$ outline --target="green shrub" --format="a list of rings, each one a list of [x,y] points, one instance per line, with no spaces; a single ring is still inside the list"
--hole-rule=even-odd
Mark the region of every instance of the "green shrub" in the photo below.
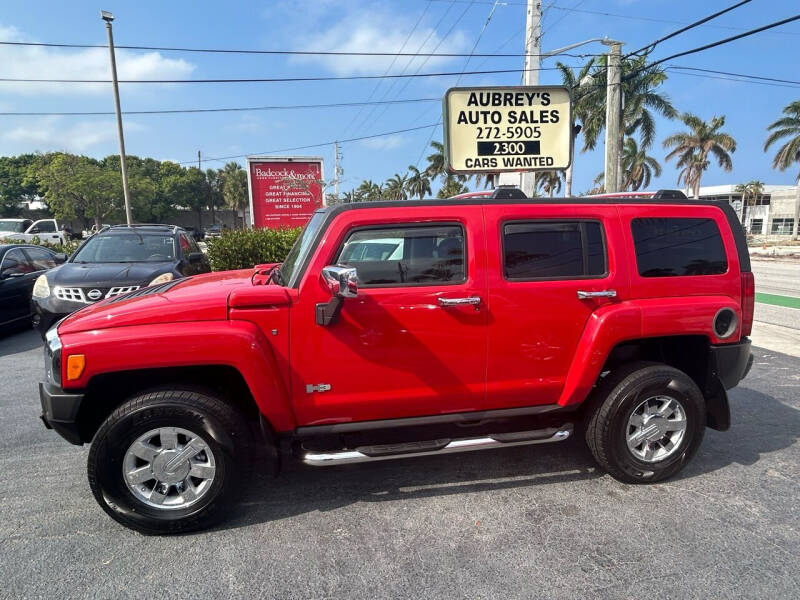
[[[0,243],[19,244],[28,244],[41,246],[53,250],[54,252],[68,254],[66,255],[71,255],[77,248],[80,245],[81,241],[69,241],[65,244],[56,244],[41,240],[35,235],[30,242],[26,242],[18,240],[12,240],[0,239]]]
[[[303,228],[283,229],[253,229],[224,231],[220,237],[206,239],[208,250],[207,254],[213,271],[250,268],[257,264],[283,262],[290,249],[301,232]]]

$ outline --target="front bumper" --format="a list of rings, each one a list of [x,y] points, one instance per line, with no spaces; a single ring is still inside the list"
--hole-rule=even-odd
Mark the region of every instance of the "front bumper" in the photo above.
[[[61,300],[52,296],[44,299],[36,298],[32,299],[32,305],[36,327],[42,336],[56,323],[70,314],[91,305],[83,303]]]
[[[72,444],[80,445],[83,443],[77,422],[77,416],[84,397],[83,393],[67,393],[53,383],[39,382],[39,391],[42,410],[41,418],[48,429],[53,429]]]
[[[712,368],[725,390],[735,387],[740,381],[746,377],[750,370],[754,359],[751,350],[751,342],[749,338],[742,338],[740,342],[731,344],[719,345],[714,345],[710,347],[712,362]]]

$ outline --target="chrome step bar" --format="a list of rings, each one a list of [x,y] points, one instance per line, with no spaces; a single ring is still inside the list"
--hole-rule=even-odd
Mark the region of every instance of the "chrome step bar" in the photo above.
[[[326,466],[436,455],[487,449],[556,442],[566,440],[573,432],[573,424],[566,424],[561,427],[501,434],[494,434],[486,437],[455,439],[444,439],[416,442],[358,447],[352,450],[330,451],[322,452],[303,450],[301,459],[305,464],[315,466]]]

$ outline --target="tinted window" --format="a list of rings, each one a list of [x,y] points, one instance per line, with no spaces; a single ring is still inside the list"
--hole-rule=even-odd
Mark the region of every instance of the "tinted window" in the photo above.
[[[504,273],[506,278],[519,280],[600,277],[607,272],[602,230],[599,222],[563,222],[541,221],[530,222],[508,223],[504,225]]]
[[[12,249],[6,253],[0,265],[0,277],[7,277],[13,275],[21,275],[31,273],[35,271],[33,266],[19,249]]]
[[[56,264],[52,253],[43,248],[33,248],[29,247],[24,250],[33,264],[35,270],[44,270],[54,268]]]
[[[354,231],[348,238],[340,252],[336,263],[357,267],[359,286],[411,285],[431,285],[462,282],[466,279],[464,262],[465,248],[463,231],[460,226],[442,225],[438,226],[410,226]]]
[[[687,218],[642,218],[632,220],[632,227],[638,271],[641,276],[648,277],[721,274],[727,271],[727,263],[725,251],[718,227],[713,219]]]

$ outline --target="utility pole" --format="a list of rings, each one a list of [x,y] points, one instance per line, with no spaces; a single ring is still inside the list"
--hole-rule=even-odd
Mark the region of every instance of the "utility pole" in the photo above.
[[[130,202],[130,196],[127,172],[123,130],[119,94],[116,64],[112,28],[113,14],[107,11],[101,11],[101,17],[106,23],[112,78],[112,83],[114,95],[116,116],[120,153],[121,172],[127,224],[131,225],[133,221],[132,216]]]
[[[620,160],[621,145],[620,140],[621,114],[622,110],[621,97],[621,52],[622,42],[607,39],[604,44],[610,46],[611,50],[607,57],[607,87],[606,110],[605,155],[604,188],[606,193],[613,193],[619,191],[621,175]]]
[[[339,149],[338,142],[334,142],[334,196],[338,204],[339,192]]]
[[[534,86],[539,84],[539,72],[541,48],[541,21],[542,15],[541,0],[527,0],[526,25],[525,54],[523,80],[523,85]],[[530,171],[521,173],[521,189],[528,198],[533,197],[535,192],[535,172]]]

